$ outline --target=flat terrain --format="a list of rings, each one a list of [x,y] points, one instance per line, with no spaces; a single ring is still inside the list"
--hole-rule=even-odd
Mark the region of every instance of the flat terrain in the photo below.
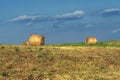
[[[106,46],[103,45],[103,46],[99,44],[95,45],[84,45],[80,46],[80,44],[76,46],[74,44],[58,45],[48,45],[40,47],[29,46],[21,45],[7,45],[1,44],[0,47],[0,80],[120,80],[120,50],[119,43],[120,41],[116,42],[110,42],[109,43],[109,46],[107,46],[108,44],[104,43]],[[110,43],[111,43],[111,47],[110,44]],[[116,44],[117,46],[114,45]]]

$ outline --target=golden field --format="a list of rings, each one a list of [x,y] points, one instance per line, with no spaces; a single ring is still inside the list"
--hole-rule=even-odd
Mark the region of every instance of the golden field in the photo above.
[[[114,42],[113,41],[114,45],[112,46],[100,46],[96,44],[98,46],[92,45],[88,46],[84,46],[76,45],[78,46],[66,45],[47,45],[39,47],[38,46],[34,46],[16,45],[9,45],[1,44],[0,47],[0,80],[120,80],[120,49],[119,45],[118,47],[120,41]],[[110,45],[112,42],[109,42]],[[114,46],[116,44],[118,46]]]

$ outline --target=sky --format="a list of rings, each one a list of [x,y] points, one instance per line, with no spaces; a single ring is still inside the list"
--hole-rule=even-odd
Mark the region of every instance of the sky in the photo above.
[[[45,42],[46,44],[67,43],[73,43],[84,42],[86,38],[87,37],[91,36],[95,36],[96,37],[98,41],[103,41],[120,40],[120,4],[120,0],[0,0],[0,44],[20,44],[24,41],[28,41],[31,34],[40,34],[44,36],[45,36]]]

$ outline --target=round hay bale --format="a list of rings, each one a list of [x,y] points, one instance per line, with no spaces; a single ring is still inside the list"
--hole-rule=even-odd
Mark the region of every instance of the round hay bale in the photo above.
[[[34,46],[40,46],[44,45],[45,40],[44,37],[44,36],[37,34],[32,34],[29,38],[29,45]]]
[[[97,38],[95,37],[87,37],[85,41],[86,44],[96,44],[97,42]]]
[[[28,41],[24,41],[23,40],[22,45],[29,45],[29,42]]]

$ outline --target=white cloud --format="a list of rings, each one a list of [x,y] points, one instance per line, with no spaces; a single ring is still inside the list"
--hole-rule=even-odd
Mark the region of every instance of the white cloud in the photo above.
[[[107,9],[103,11],[107,13],[108,12],[119,11],[120,11],[120,9],[118,8],[110,8],[112,9]]]
[[[32,16],[22,15],[24,16],[19,16],[8,21],[12,22],[16,22],[27,23],[31,23],[44,21],[48,20],[48,17],[44,16]]]
[[[48,16],[31,16],[25,15],[16,17],[9,20],[9,22],[14,22],[23,23],[29,25],[33,24],[34,23],[44,22],[49,21],[57,21],[55,20],[60,21],[61,20],[65,21],[69,20],[67,21],[79,19],[83,16],[84,12],[85,11],[80,10],[76,10],[76,11],[70,13],[66,13],[62,15]]]
[[[116,29],[111,32],[114,33],[120,32],[120,28]]]
[[[113,15],[120,15],[120,9],[118,8],[110,8],[112,9],[108,9],[104,10],[102,14],[106,16]]]
[[[70,19],[75,19],[80,18],[84,15],[84,11],[80,10],[75,11],[70,13],[68,13],[61,15],[57,15],[56,18],[59,19],[63,20]]]
[[[24,16],[19,16],[8,21],[14,21],[12,22],[16,21],[20,21],[24,20],[31,19],[31,20],[36,18],[36,16],[32,16],[22,15]]]

